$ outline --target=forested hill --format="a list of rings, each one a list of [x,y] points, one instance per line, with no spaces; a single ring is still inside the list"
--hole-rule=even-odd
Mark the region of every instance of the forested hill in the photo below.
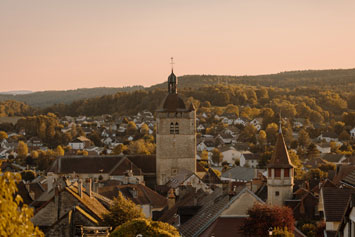
[[[355,91],[355,69],[337,69],[335,70],[317,70],[295,71],[283,72],[275,74],[248,76],[229,76],[207,75],[187,75],[179,77],[178,76],[179,88],[197,88],[203,86],[218,84],[231,85],[239,84],[255,86],[268,86],[286,88],[305,87],[309,88],[318,87],[346,91]],[[151,89],[162,88],[166,88],[166,83],[162,83],[157,85],[152,86]]]
[[[14,100],[24,102],[29,105],[33,107],[38,107],[43,108],[51,106],[55,104],[68,104],[74,101],[95,97],[106,95],[114,94],[118,92],[125,92],[137,90],[145,88],[142,86],[131,86],[133,87],[111,88],[104,87],[85,89],[87,88],[73,90],[59,91],[50,91],[36,92],[28,94],[14,95],[4,94],[0,94],[0,101]]]

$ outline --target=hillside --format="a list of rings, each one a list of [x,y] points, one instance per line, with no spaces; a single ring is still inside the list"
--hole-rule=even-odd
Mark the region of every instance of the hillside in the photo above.
[[[36,92],[28,94],[20,94],[16,95],[4,94],[0,94],[0,101],[14,100],[24,102],[29,105],[33,107],[45,108],[46,107],[51,106],[55,104],[68,104],[74,101],[95,97],[106,95],[114,94],[118,92],[125,92],[137,90],[144,88],[141,86],[131,86],[133,87],[114,88],[110,88],[102,87],[86,89],[87,88],[78,89],[74,90],[58,91],[50,91]]]
[[[231,85],[235,85],[240,84],[252,86],[259,86],[287,88],[304,87],[311,88],[315,88],[319,87],[345,91],[355,91],[355,69],[337,69],[335,70],[317,70],[295,71],[284,72],[273,74],[250,76],[230,76],[208,75],[187,75],[179,77],[179,88],[197,88],[202,86],[206,86],[218,84]],[[150,89],[162,88],[166,88],[166,82],[152,86]]]

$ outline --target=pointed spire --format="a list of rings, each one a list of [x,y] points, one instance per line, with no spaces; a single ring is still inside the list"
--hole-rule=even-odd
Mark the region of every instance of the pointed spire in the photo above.
[[[267,168],[293,168],[293,166],[290,160],[288,152],[281,129],[281,123],[280,126],[280,131],[276,142],[274,151],[272,155],[272,157],[268,165],[267,164]]]

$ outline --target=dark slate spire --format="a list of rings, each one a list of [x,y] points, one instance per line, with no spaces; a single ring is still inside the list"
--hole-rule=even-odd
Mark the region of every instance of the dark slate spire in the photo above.
[[[172,69],[172,71],[169,77],[168,78],[168,90],[169,94],[177,94],[177,79],[175,75]]]
[[[282,132],[281,125],[281,116],[280,118],[280,124],[278,137],[276,142],[274,151],[272,155],[272,157],[268,165],[267,164],[267,168],[293,168],[293,166],[290,160],[288,152],[284,139]]]
[[[174,73],[173,70],[174,61],[173,60],[173,56],[171,59],[172,71],[169,77],[168,78],[168,90],[169,94],[177,94],[177,78]]]

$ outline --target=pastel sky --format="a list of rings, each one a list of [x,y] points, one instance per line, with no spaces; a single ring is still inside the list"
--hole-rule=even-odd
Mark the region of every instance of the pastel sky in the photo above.
[[[341,68],[355,68],[355,0],[158,0],[111,0],[0,0],[0,91],[17,90],[56,90],[104,86],[109,87],[118,87],[138,84],[146,86],[163,82],[170,73],[170,56],[175,58],[175,71],[177,75],[194,74],[248,75],[271,73],[292,70]]]

